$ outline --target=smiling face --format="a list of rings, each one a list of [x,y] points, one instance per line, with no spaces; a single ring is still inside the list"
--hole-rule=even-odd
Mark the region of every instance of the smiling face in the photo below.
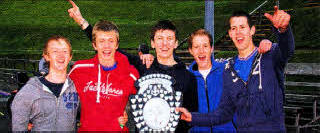
[[[255,28],[253,25],[250,29],[247,18],[243,16],[238,16],[240,17],[232,17],[230,20],[230,28],[228,31],[230,37],[238,50],[238,51],[242,51],[247,49],[252,46],[249,45],[253,45],[252,37],[255,33]]]
[[[62,39],[57,39],[59,40],[52,40],[48,42],[46,52],[43,56],[44,56],[45,60],[49,62],[49,70],[52,71],[66,71],[69,62],[72,58],[71,54],[71,50],[70,46],[66,43],[66,41]]]
[[[152,48],[155,48],[157,56],[157,58],[161,60],[162,59],[167,59],[172,58],[173,60],[173,52],[176,47],[177,49],[178,43],[178,42],[176,39],[175,32],[171,30],[159,30],[155,32],[155,35],[153,40],[151,40],[151,44]]]
[[[99,63],[103,65],[104,66],[110,66],[114,65],[115,61],[115,53],[119,45],[118,44],[117,33],[114,31],[97,31],[95,34],[95,41],[93,44],[94,49],[97,51],[99,60]]]
[[[206,70],[210,69],[212,65],[211,60],[211,55],[213,51],[213,49],[210,45],[210,41],[208,37],[209,36],[203,35],[197,35],[193,37],[192,42],[192,46],[193,47],[189,48],[189,51],[194,58],[198,66],[198,69],[201,70]]]

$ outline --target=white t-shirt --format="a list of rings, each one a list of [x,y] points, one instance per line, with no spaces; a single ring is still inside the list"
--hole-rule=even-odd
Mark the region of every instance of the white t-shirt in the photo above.
[[[211,69],[206,69],[208,70],[199,70],[199,72],[200,72],[204,79],[205,81],[206,79],[206,78],[208,75]]]

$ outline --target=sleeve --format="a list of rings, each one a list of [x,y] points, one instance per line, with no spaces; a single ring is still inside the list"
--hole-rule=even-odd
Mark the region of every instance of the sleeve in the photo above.
[[[89,26],[85,29],[84,30],[84,31],[86,35],[89,39],[91,42],[92,40],[92,34],[93,28],[89,23]]]
[[[139,56],[130,54],[126,52],[119,48],[118,47],[117,51],[124,55],[128,58],[130,64],[134,66],[139,72],[140,73],[142,73],[144,71],[145,65],[143,65],[142,61],[141,61]]]
[[[223,82],[223,90],[221,99],[217,109],[213,112],[212,112],[205,114],[201,114],[196,112],[192,112],[192,121],[190,124],[193,126],[210,126],[223,124],[228,122],[232,120],[235,112],[236,108],[234,101],[234,99],[231,93],[232,89],[231,87],[227,86],[225,80]]]
[[[138,79],[140,78],[139,72],[137,70],[134,66],[130,65],[130,69],[129,67],[130,71],[130,76],[134,81],[133,80],[133,85],[131,86],[133,86],[129,93],[130,95],[135,94],[136,94],[137,91],[134,85],[134,82]]]
[[[78,71],[76,67],[76,65],[79,63],[76,62],[71,69],[69,73],[69,76],[70,78],[73,82],[76,89],[78,93],[81,93],[81,91],[77,89],[79,89],[78,84],[79,86],[79,82],[80,84],[82,80],[80,79],[84,77],[82,77],[78,76]]]
[[[292,56],[293,56],[295,47],[294,37],[291,29],[290,25],[289,25],[287,30],[283,33],[281,33],[277,30],[275,30],[278,41],[279,52],[274,52],[276,53],[276,57],[275,61],[280,62],[280,64],[284,67],[285,65]]]
[[[29,130],[27,128],[30,118],[29,118],[31,114],[33,99],[32,101],[32,97],[28,92],[27,88],[32,86],[27,84],[27,85],[22,88],[17,94],[14,99],[11,106],[12,116],[12,131],[25,131]]]

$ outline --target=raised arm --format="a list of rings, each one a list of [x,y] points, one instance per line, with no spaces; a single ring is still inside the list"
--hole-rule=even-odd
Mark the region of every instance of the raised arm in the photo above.
[[[78,6],[71,0],[68,0],[69,2],[72,6],[72,8],[68,9],[69,16],[78,24],[85,33],[91,42],[92,40],[92,34],[93,28],[83,17]],[[149,54],[145,54],[139,57],[139,56],[129,54],[122,50],[118,49],[117,51],[118,51],[123,54],[126,55],[130,63],[131,64],[135,66],[139,71],[139,72],[143,71],[142,68],[144,67],[149,68],[151,65],[153,61],[153,55]],[[146,66],[143,65],[146,64]]]
[[[292,57],[294,53],[294,49],[295,45],[294,42],[294,38],[289,24],[291,17],[291,16],[284,11],[283,10],[279,10],[277,6],[275,6],[274,9],[274,14],[272,15],[265,13],[266,18],[270,20],[275,28],[277,29],[276,35],[277,35],[280,51],[281,52],[280,59],[281,62],[286,63],[290,57]]]
[[[89,24],[83,17],[78,6],[71,0],[68,0],[69,2],[72,6],[72,8],[68,9],[69,16],[74,19],[74,20],[83,30],[87,28],[89,25]]]

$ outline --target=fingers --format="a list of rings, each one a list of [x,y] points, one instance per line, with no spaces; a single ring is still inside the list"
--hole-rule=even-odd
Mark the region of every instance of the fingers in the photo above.
[[[265,53],[269,51],[270,51],[270,50],[272,46],[272,42],[270,40],[264,39],[260,42],[258,50],[260,54],[261,53]]]
[[[140,55],[140,59],[142,60],[142,63],[146,65],[146,68],[150,68],[151,64],[152,65],[154,58],[155,57],[151,54],[142,54],[144,55]]]
[[[74,8],[78,8],[78,7],[72,0],[68,0],[69,2],[73,7]]]
[[[264,14],[265,17],[271,21],[274,27],[278,29],[281,28],[286,29],[286,28],[289,24],[290,18],[291,18],[289,14],[288,14],[284,11],[283,10],[279,10],[277,6],[274,6],[274,13],[275,14],[271,15],[267,13]]]
[[[128,116],[126,112],[127,111],[124,111],[123,116],[124,118],[128,118]]]
[[[191,122],[192,118],[192,116],[190,112],[186,109],[181,107],[177,107],[176,110],[177,112],[181,112],[182,113],[180,118],[183,120],[188,121],[186,122]]]
[[[120,125],[125,125],[128,120],[129,119],[122,116],[118,118],[118,121]]]
[[[278,6],[274,6],[274,12],[277,13],[279,9],[278,10]]]
[[[269,20],[272,22],[273,20],[273,16],[271,14],[267,13],[265,13],[264,16]]]

